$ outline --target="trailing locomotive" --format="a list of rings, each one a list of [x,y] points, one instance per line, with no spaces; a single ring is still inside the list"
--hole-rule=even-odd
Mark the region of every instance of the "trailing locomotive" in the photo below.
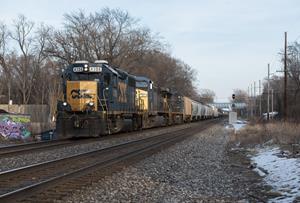
[[[214,117],[214,108],[194,101],[187,97],[176,94],[172,94],[169,90],[155,86],[149,78],[131,75],[121,69],[112,67],[105,61],[98,60],[93,63],[86,61],[77,61],[66,68],[62,74],[63,82],[63,89],[64,101],[58,101],[57,108],[57,119],[56,127],[59,138],[76,137],[96,137],[101,135],[110,134],[122,131],[128,131],[141,129],[182,123]]]

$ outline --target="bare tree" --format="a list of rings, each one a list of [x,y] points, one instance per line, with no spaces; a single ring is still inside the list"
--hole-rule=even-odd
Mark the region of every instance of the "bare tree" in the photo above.
[[[7,99],[10,100],[11,96],[11,73],[8,67],[7,62],[6,56],[8,51],[7,44],[9,33],[9,32],[5,24],[1,23],[0,24],[0,67],[2,79],[1,78],[2,85],[1,83],[0,93],[3,92],[3,87],[7,87]]]
[[[47,97],[47,93],[46,89],[48,84],[48,80],[47,79],[51,74],[47,65],[47,56],[45,53],[46,44],[50,37],[50,31],[52,28],[48,26],[41,24],[39,28],[37,30],[35,34],[35,37],[33,53],[33,59],[32,64],[34,67],[34,76],[33,74],[34,79],[33,84],[34,82],[34,86],[38,86],[40,88],[33,88],[33,93],[34,97],[32,97],[32,101],[35,103],[44,104]]]
[[[105,8],[98,12],[86,16],[83,11],[67,14],[65,16],[64,29],[54,32],[52,37],[48,43],[47,51],[49,55],[69,63],[73,62],[75,60],[84,60],[93,61],[97,59],[105,59],[109,61],[109,63],[119,66],[123,65],[128,67],[134,61],[146,50],[155,44],[150,32],[149,29],[136,27],[137,20],[133,19],[126,11],[122,11],[118,9],[113,9]]]
[[[22,102],[23,104],[27,104],[30,98],[31,93],[33,84],[34,77],[33,75],[35,72],[33,68],[31,63],[33,44],[33,39],[31,35],[34,24],[34,23],[28,20],[25,16],[21,15],[20,15],[17,20],[14,21],[14,32],[11,33],[11,38],[16,41],[21,52],[21,56],[19,60],[19,64],[18,65],[14,67],[16,71],[18,81],[17,85],[20,92],[21,92],[22,98]]]
[[[6,25],[0,22],[0,62],[1,66],[5,66],[5,57],[7,50],[7,42],[9,33],[7,29]]]
[[[196,79],[194,70],[189,66],[183,62],[170,56],[170,54],[161,51],[155,50],[150,51],[145,51],[143,55],[140,59],[133,62],[132,64],[132,68],[130,68],[131,73],[138,75],[143,75],[148,77],[152,79],[158,86],[170,88],[171,92],[176,92],[182,95],[188,96],[194,98],[195,100],[199,97],[193,83]]]
[[[87,60],[91,62],[97,59],[107,59],[112,66],[119,66],[132,74],[146,76],[153,80],[158,86],[170,88],[172,92],[177,92],[183,95],[191,97],[196,100],[200,97],[196,90],[194,83],[196,79],[194,70],[188,65],[182,61],[173,57],[166,51],[166,47],[160,40],[158,35],[153,35],[150,29],[140,26],[137,19],[132,18],[127,11],[105,8],[99,12],[87,14],[82,11],[66,14],[64,20],[62,29],[58,30],[41,24],[38,28],[24,16],[20,15],[14,22],[12,31],[9,35],[17,45],[12,52],[8,53],[1,62],[1,71],[8,70],[8,74],[11,74],[9,81],[13,83],[11,91],[13,99],[19,103],[50,104],[52,115],[55,110],[55,102],[60,92],[60,70],[63,66],[71,63],[77,60]],[[1,51],[3,46],[1,42],[7,42],[3,39],[0,43]],[[2,30],[7,30],[0,28],[0,35]]]
[[[246,91],[239,89],[234,89],[233,92],[234,95],[235,93],[235,97],[234,102],[243,103],[247,103],[248,101],[248,95]],[[232,98],[230,97],[229,99],[233,102]]]
[[[293,83],[291,84],[290,82],[290,88],[294,89],[293,99],[294,99],[297,104],[297,98],[300,91],[300,45],[298,42],[294,42],[293,44],[288,47],[288,51],[289,55],[288,60],[288,71],[290,79],[292,79]]]
[[[204,103],[213,103],[215,95],[215,94],[212,90],[208,89],[201,89],[200,92],[200,101]]]
[[[287,63],[288,77],[287,92],[288,102],[287,100],[288,110],[288,119],[299,120],[300,118],[300,106],[299,108],[300,95],[300,45],[297,41],[289,45],[287,50],[288,54]],[[270,81],[270,89],[272,89],[274,94],[273,97],[273,110],[279,112],[279,115],[282,115],[284,110],[283,105],[284,83],[283,76],[273,76]],[[267,84],[264,84],[264,87],[262,97],[263,111],[266,112],[267,110]],[[283,64],[283,54],[281,51],[280,56]]]

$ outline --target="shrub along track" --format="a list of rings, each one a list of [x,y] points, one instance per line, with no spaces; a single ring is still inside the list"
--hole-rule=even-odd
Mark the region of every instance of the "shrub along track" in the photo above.
[[[51,161],[49,161],[11,170],[0,173],[0,202],[11,202],[21,200],[30,202],[35,201],[53,201],[53,199],[60,199],[68,193],[73,191],[77,188],[87,184],[104,174],[116,170],[133,162],[133,163],[149,155],[199,132],[215,124],[217,120],[200,122],[198,126],[172,132],[165,133],[155,136],[128,142],[109,147]]]

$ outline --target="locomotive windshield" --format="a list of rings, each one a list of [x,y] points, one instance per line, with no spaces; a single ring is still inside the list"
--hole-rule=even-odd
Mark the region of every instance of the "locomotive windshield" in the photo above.
[[[135,77],[136,81],[136,87],[140,88],[141,89],[147,90],[150,84],[151,84],[151,80],[145,77],[139,76],[137,76]],[[151,90],[151,85],[150,88]]]
[[[69,80],[71,81],[84,80],[93,80],[98,79],[98,80],[100,79],[102,74],[100,73],[68,73],[64,76]]]
[[[147,88],[148,87],[148,83],[145,81],[137,81],[136,83],[136,87],[143,88]]]

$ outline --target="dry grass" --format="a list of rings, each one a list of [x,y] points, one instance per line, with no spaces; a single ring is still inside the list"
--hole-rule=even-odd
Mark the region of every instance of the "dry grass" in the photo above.
[[[300,144],[300,124],[291,123],[285,122],[273,122],[275,123],[249,125],[235,134],[231,136],[231,142],[235,142],[235,143],[239,142],[242,146],[249,145],[263,144],[264,143],[270,140],[277,144]]]
[[[285,144],[300,144],[300,124],[284,122],[279,122],[275,123],[271,123],[266,125],[267,132],[270,134],[276,143]]]

